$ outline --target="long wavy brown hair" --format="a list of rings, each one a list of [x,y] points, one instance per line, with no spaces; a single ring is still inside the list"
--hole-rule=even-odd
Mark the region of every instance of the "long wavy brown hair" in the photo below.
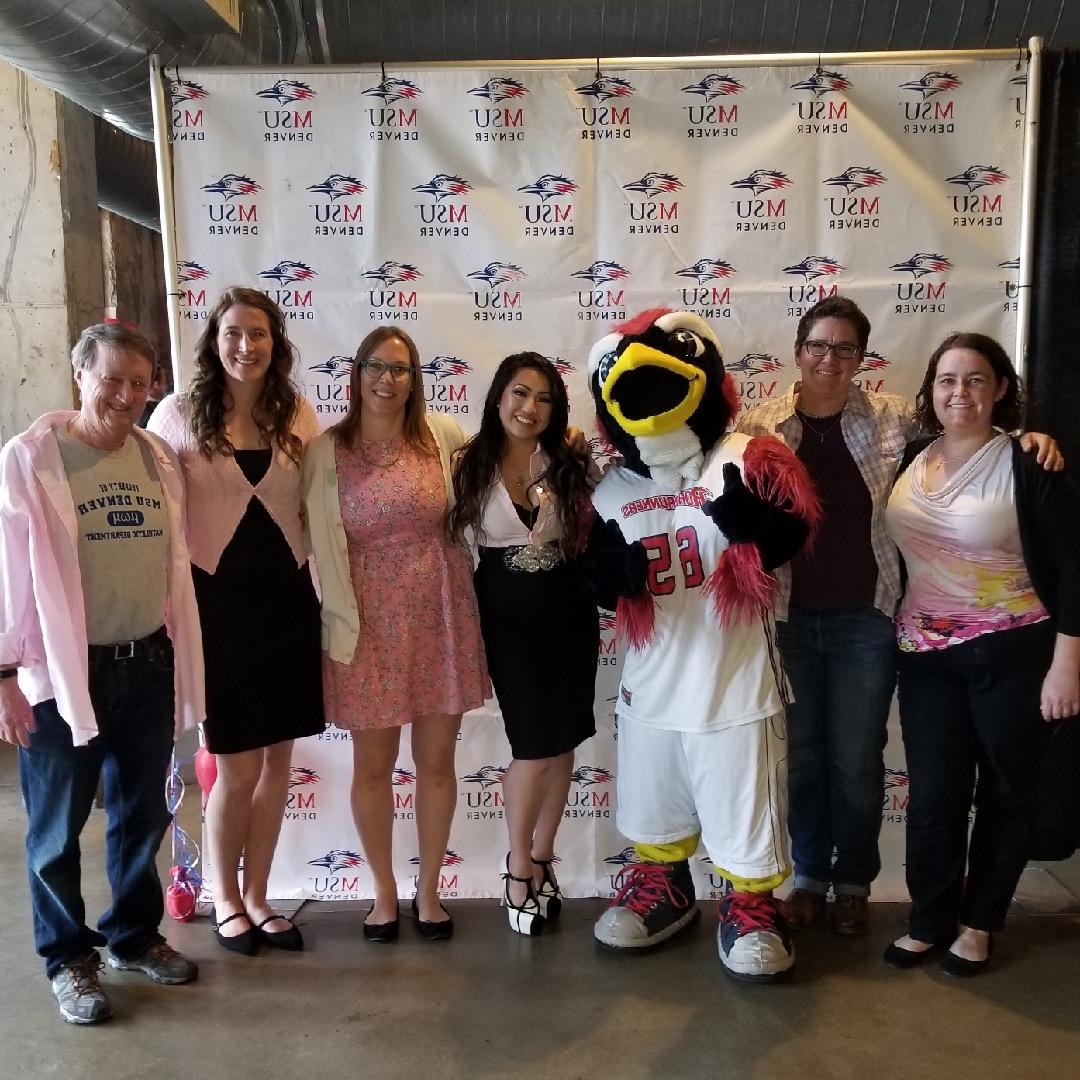
[[[507,438],[499,413],[501,399],[517,372],[527,368],[538,372],[548,381],[551,397],[551,417],[538,442],[550,461],[542,480],[556,497],[562,534],[562,546],[568,555],[577,550],[583,510],[588,504],[587,462],[570,449],[565,440],[569,419],[569,401],[564,382],[551,361],[536,352],[523,352],[505,357],[495,373],[486,397],[478,432],[457,453],[454,462],[455,503],[448,518],[448,531],[454,540],[463,540],[466,529],[472,528],[482,545],[482,519],[488,495],[499,480],[500,463],[507,446]]]
[[[404,443],[424,454],[437,457],[438,450],[425,418],[426,408],[425,394],[418,350],[412,338],[402,330],[384,325],[373,330],[362,340],[356,351],[350,381],[350,398],[348,410],[342,420],[329,429],[335,438],[353,447],[361,434],[362,406],[360,381],[363,377],[362,362],[368,359],[387,340],[397,340],[406,348],[412,373],[409,397],[406,401],[402,435]]]
[[[278,305],[260,291],[243,287],[231,287],[222,292],[208,315],[205,328],[195,346],[194,371],[188,391],[192,414],[191,427],[201,452],[207,457],[235,452],[225,430],[226,415],[232,403],[223,366],[218,351],[217,340],[221,319],[227,310],[238,304],[265,312],[270,326],[272,342],[271,360],[260,395],[254,406],[254,420],[263,438],[272,446],[277,446],[298,464],[302,453],[302,441],[291,431],[302,399],[291,375],[297,359],[297,351],[287,336],[284,317]]]

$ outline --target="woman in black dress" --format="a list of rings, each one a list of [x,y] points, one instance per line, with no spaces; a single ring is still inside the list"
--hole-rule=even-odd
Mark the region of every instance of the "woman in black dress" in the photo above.
[[[513,760],[503,779],[504,802],[510,837],[503,895],[512,929],[534,935],[561,910],[561,894],[551,868],[557,829],[563,817],[576,746],[594,734],[593,700],[599,636],[597,609],[579,580],[573,557],[579,546],[582,508],[588,506],[588,463],[566,444],[569,403],[563,381],[550,361],[534,352],[509,355],[498,368],[487,395],[479,431],[460,451],[455,462],[455,505],[449,516],[449,531],[458,539],[468,534],[478,547],[479,561],[474,577],[489,671],[502,711]]]
[[[312,410],[291,381],[296,352],[286,335],[282,312],[263,293],[248,288],[226,289],[213,308],[196,347],[195,372],[187,394],[168,396],[156,409],[150,425],[178,454],[186,478],[186,528],[202,628],[206,673],[207,717],[204,728],[208,749],[217,756],[217,778],[206,805],[206,843],[215,875],[214,931],[221,945],[229,950],[251,955],[260,942],[295,951],[303,947],[298,928],[270,908],[265,892],[288,793],[293,740],[323,731],[319,608],[308,567],[301,520],[300,461],[305,445],[319,430]],[[237,869],[243,856],[243,887]]]

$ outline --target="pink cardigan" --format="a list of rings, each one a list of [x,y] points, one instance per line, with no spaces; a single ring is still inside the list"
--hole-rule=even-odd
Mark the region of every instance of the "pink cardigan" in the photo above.
[[[193,563],[208,573],[214,573],[224,550],[238,527],[253,492],[265,507],[286,538],[299,568],[308,558],[302,527],[300,469],[281,448],[275,450],[272,465],[260,482],[252,489],[232,455],[216,454],[208,458],[200,452],[190,425],[190,402],[186,395],[173,394],[162,400],[153,413],[148,426],[173,449],[180,461],[186,484],[187,541]],[[292,430],[305,446],[319,432],[313,408],[302,399]]]
[[[54,430],[78,414],[71,411],[47,413],[0,450],[0,668],[18,666],[19,687],[32,705],[55,697],[60,716],[72,727],[74,746],[86,745],[99,731],[88,688],[88,650],[75,509]],[[200,627],[182,523],[183,480],[175,458],[164,444],[136,428],[133,435],[147,442],[153,454],[169,519],[166,623],[175,653],[175,731],[191,729],[204,719],[204,677]]]

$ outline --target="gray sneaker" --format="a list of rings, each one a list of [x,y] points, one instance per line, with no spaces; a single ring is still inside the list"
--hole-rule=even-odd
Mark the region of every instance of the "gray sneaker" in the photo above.
[[[155,982],[169,985],[182,984],[194,980],[198,974],[198,967],[195,962],[183,956],[164,941],[159,941],[134,958],[124,959],[116,956],[110,951],[108,955],[109,967],[120,970],[137,970],[144,973]]]
[[[96,951],[92,957],[64,965],[51,980],[51,989],[58,1002],[63,1019],[71,1024],[93,1024],[103,1022],[112,1016],[112,1008],[100,985],[98,972],[103,965]]]

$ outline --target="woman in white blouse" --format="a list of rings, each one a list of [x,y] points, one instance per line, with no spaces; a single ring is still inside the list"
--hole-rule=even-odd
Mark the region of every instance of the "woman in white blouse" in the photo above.
[[[479,560],[474,578],[489,669],[503,715],[513,759],[502,783],[511,845],[506,861],[504,900],[512,929],[524,934],[538,934],[546,921],[558,918],[562,898],[552,868],[556,832],[564,814],[576,746],[594,734],[593,701],[599,634],[597,609],[579,580],[572,556],[579,548],[582,508],[587,505],[588,463],[566,442],[569,406],[566,388],[552,363],[538,353],[526,352],[507,357],[498,368],[487,395],[479,432],[457,453],[454,478],[456,500],[448,525],[455,538],[468,534],[478,546]]]

